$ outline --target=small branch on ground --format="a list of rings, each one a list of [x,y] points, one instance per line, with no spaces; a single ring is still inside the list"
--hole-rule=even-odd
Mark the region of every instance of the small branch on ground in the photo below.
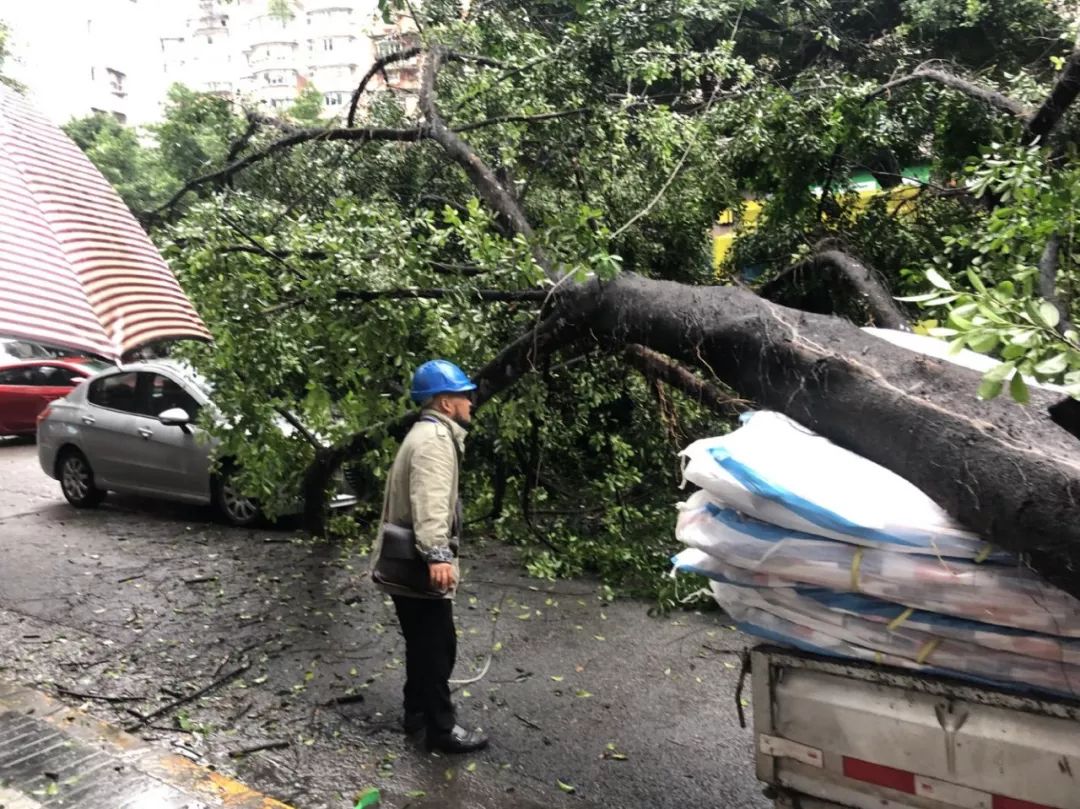
[[[77,691],[59,686],[55,686],[55,690],[59,694],[79,699],[84,699],[112,703],[138,702],[144,700],[146,697],[132,696],[115,696],[90,693]]]
[[[129,713],[138,717],[138,721],[127,726],[125,730],[130,733],[139,729],[158,718],[167,714],[180,707],[196,700],[213,690],[226,684],[248,670],[251,666],[251,662],[246,662],[241,665],[194,692],[181,698],[172,701],[148,714],[143,714],[129,709]]]
[[[345,705],[361,703],[365,701],[364,695],[358,693],[344,695],[331,698],[321,704],[326,707]]]
[[[228,754],[230,758],[239,758],[257,752],[284,749],[290,746],[291,742],[287,740],[276,740],[232,750]]]
[[[515,713],[514,717],[528,727],[539,731],[543,730],[541,726],[534,722],[519,714]]]

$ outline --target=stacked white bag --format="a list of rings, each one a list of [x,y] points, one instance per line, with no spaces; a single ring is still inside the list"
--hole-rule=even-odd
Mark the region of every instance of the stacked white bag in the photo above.
[[[955,522],[925,494],[889,470],[841,448],[776,412],[756,412],[744,417],[743,426],[727,435],[695,442],[683,451],[685,479],[702,488],[680,506],[676,536],[689,547],[674,558],[676,569],[707,575],[716,600],[746,632],[811,651],[949,673],[989,683],[1005,683],[1080,698],[1080,601],[1045,582],[1013,556],[999,552]]]

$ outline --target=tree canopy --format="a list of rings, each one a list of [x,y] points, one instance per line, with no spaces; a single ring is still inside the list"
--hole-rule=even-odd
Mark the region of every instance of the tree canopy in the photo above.
[[[726,430],[734,414],[753,404],[779,409],[909,478],[970,525],[1077,585],[1080,536],[1057,528],[1080,489],[1080,449],[1025,378],[1080,389],[1077,204],[1080,189],[1077,20],[1045,0],[813,0],[809,3],[700,0],[531,2],[428,0],[417,13],[419,45],[378,60],[360,81],[347,114],[325,125],[307,111],[281,120],[177,88],[147,156],[117,127],[81,122],[68,128],[146,222],[216,337],[214,347],[189,347],[233,425],[224,450],[240,459],[252,491],[273,502],[282,478],[315,500],[333,466],[353,463],[377,509],[379,481],[394,449],[412,369],[431,356],[447,356],[478,373],[484,406],[469,446],[470,519],[527,547],[529,566],[541,576],[595,569],[614,582],[656,588],[669,553],[678,449],[690,439]],[[861,334],[849,324],[913,328],[998,357],[1002,363],[985,378],[926,364]],[[417,98],[369,86],[377,73],[408,58],[422,67]],[[739,227],[720,268],[712,265],[712,234],[723,212]],[[293,412],[312,432],[285,436],[274,425],[281,411]],[[860,197],[853,178],[868,174],[882,193]],[[148,182],[142,159],[157,161],[165,180]]]

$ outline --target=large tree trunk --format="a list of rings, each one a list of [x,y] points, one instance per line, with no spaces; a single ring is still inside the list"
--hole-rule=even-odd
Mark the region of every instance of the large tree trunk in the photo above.
[[[844,447],[894,471],[923,490],[958,520],[1002,547],[1028,555],[1036,569],[1080,597],[1080,441],[1052,421],[1048,409],[1058,398],[1033,390],[1031,405],[1021,406],[1004,397],[986,403],[975,398],[979,374],[893,346],[836,317],[805,313],[773,304],[745,290],[729,287],[693,287],[626,274],[609,283],[585,286],[568,294],[559,307],[562,333],[577,336],[583,326],[602,340],[623,344],[638,343],[710,372],[762,407],[778,410]],[[516,349],[509,349],[481,373],[485,378],[512,383],[529,349],[527,339]],[[553,346],[558,330],[548,326],[548,343]]]

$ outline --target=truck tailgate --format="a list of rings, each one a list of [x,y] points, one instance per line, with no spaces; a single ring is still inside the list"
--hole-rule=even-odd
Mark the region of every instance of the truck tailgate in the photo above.
[[[824,658],[764,646],[753,653],[754,716],[759,779],[810,796],[862,809],[943,809],[950,806],[978,809],[1080,809],[1080,707],[1073,703],[1028,698],[947,679]]]

